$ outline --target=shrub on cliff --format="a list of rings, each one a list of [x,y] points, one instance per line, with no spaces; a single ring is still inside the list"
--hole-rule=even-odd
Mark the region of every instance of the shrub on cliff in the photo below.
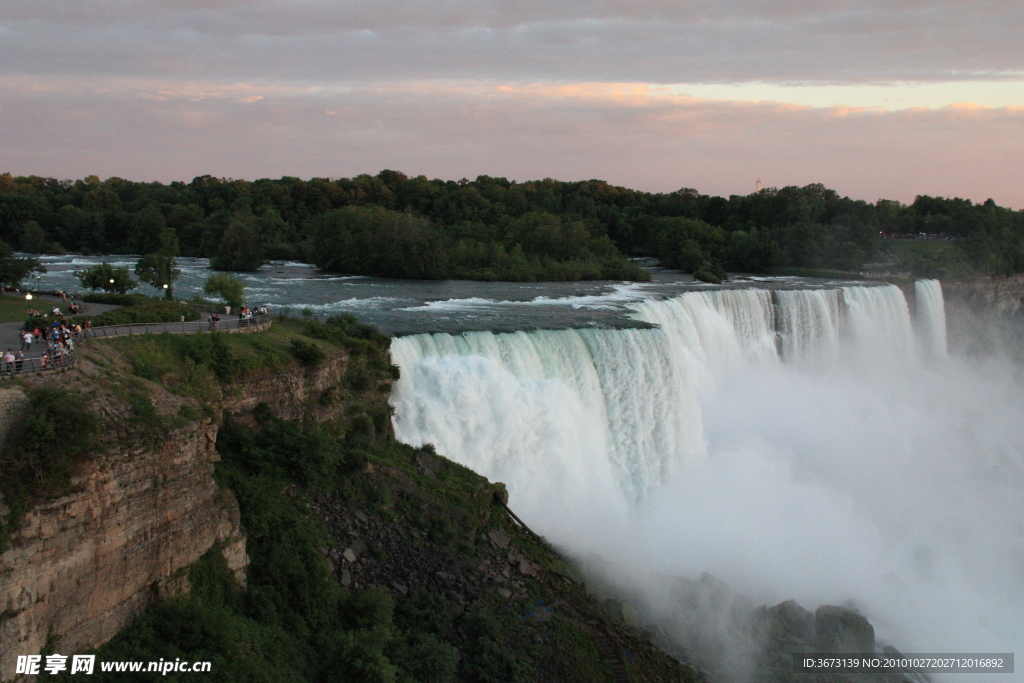
[[[292,355],[303,365],[309,367],[318,365],[326,359],[326,354],[318,345],[294,337],[290,342],[291,346],[290,350]]]
[[[9,511],[6,519],[0,521],[0,551],[5,547],[9,533],[14,532],[31,501],[61,494],[69,487],[75,465],[85,460],[98,449],[99,445],[95,437],[99,427],[99,420],[82,395],[53,386],[44,385],[31,389],[24,419],[10,434],[0,457],[0,492]]]
[[[68,320],[80,323],[90,319],[93,327],[116,325],[170,322],[179,322],[182,315],[186,321],[198,320],[199,316],[198,312],[190,306],[173,301],[168,301],[135,295],[130,297],[135,303],[121,308],[105,312],[97,316],[79,315]]]

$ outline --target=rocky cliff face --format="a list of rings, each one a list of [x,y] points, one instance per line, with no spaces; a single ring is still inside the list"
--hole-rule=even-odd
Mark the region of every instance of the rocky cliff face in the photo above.
[[[210,419],[192,422],[157,439],[140,439],[131,411],[111,387],[130,375],[130,366],[111,348],[96,346],[74,371],[56,378],[34,378],[28,383],[60,381],[67,388],[94,396],[91,402],[106,424],[108,452],[83,466],[72,481],[72,493],[37,505],[25,518],[22,526],[0,558],[0,682],[13,678],[17,655],[37,654],[50,637],[58,653],[67,654],[99,646],[112,637],[153,602],[188,590],[187,568],[217,542],[231,567],[243,581],[247,559],[237,503],[231,493],[218,487],[213,478],[218,426]],[[278,373],[259,374],[223,388],[223,399],[214,407],[221,413],[245,413],[264,402],[283,419],[326,421],[341,417],[348,406],[334,393],[349,368],[349,357],[339,350],[315,368],[294,367]],[[130,377],[125,385],[132,391],[145,384],[157,414],[175,415],[188,400],[168,393],[159,386]],[[26,401],[21,389],[10,389],[2,396],[13,410],[3,412],[14,417]],[[361,398],[386,396],[386,387],[374,387]]]
[[[219,541],[232,569],[241,574],[247,562],[244,538],[240,535],[238,506],[230,492],[219,489],[212,478],[217,426],[196,422],[173,432],[156,447],[129,446],[111,449],[105,457],[93,461],[72,481],[75,492],[37,506],[29,513],[9,549],[0,556],[0,680],[13,677],[17,655],[38,653],[50,636],[58,653],[67,654],[97,646],[109,639],[155,599],[187,590],[186,568]]]
[[[942,282],[944,294],[947,301],[960,302],[978,310],[983,310],[1004,316],[1017,314],[1024,303],[1024,274],[1004,277],[982,277],[969,280],[951,280]]]
[[[329,420],[339,415],[340,405],[323,399],[344,378],[348,365],[348,359],[344,354],[330,358],[320,365],[309,369],[296,369],[271,375],[258,376],[237,382],[225,388],[221,408],[228,413],[247,413],[261,403],[265,403],[276,417],[289,420],[311,419],[316,421]]]

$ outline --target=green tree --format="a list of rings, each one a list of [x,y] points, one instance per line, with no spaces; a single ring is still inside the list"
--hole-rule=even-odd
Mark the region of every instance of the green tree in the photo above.
[[[94,290],[101,289],[107,292],[112,292],[120,294],[124,294],[138,286],[138,282],[131,277],[127,267],[116,268],[107,262],[103,262],[84,270],[74,272],[75,276],[79,279],[83,286]]]
[[[169,300],[173,300],[173,284],[181,272],[176,266],[176,257],[178,253],[178,239],[173,229],[167,228],[160,233],[160,250],[143,256],[136,264],[135,271],[141,281],[165,292],[165,297]]]
[[[258,221],[251,211],[245,210],[235,214],[229,223],[221,239],[220,245],[216,254],[211,260],[211,268],[218,270],[252,272],[257,270],[263,264],[262,253],[262,241],[258,232]]]
[[[131,215],[129,221],[128,246],[133,253],[148,253],[158,250],[162,232],[168,227],[166,220],[157,204],[151,203],[141,210]]]
[[[16,257],[11,247],[6,242],[0,241],[0,285],[15,287],[19,287],[23,279],[30,274],[46,272],[45,268],[40,263],[38,259],[25,257]]]
[[[204,289],[205,293],[218,295],[229,305],[233,308],[240,308],[244,302],[244,287],[242,282],[233,276],[224,274],[217,274],[210,277],[205,284]]]

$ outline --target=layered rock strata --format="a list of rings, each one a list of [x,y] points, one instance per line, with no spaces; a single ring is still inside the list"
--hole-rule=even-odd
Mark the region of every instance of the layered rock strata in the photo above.
[[[103,457],[90,462],[72,481],[74,492],[32,508],[0,560],[0,681],[13,678],[17,655],[39,653],[48,639],[57,652],[67,654],[95,647],[112,637],[155,600],[188,590],[187,567],[218,541],[232,569],[242,578],[247,559],[244,539],[240,534],[238,506],[231,493],[218,487],[213,479],[217,426],[209,422],[188,424],[157,444],[115,446]]]

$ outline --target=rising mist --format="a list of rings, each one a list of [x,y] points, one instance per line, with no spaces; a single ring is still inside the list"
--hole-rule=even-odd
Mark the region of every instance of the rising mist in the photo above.
[[[812,611],[821,603],[856,607],[873,623],[878,640],[908,652],[1007,652],[1024,642],[1024,412],[1018,368],[1006,359],[946,353],[945,322],[938,282],[917,283],[913,316],[900,289],[892,286],[772,291],[752,289],[689,293],[671,300],[637,303],[635,318],[660,325],[658,329],[424,335],[394,340],[393,356],[403,373],[393,395],[397,436],[410,443],[434,442],[441,453],[509,486],[512,505],[527,522],[606,579],[622,595],[632,597],[643,617],[674,626],[703,619],[712,659],[733,677],[750,673],[743,659],[757,648],[699,600],[679,604],[677,578],[693,580],[706,573],[729,600],[769,606],[791,598]]]

